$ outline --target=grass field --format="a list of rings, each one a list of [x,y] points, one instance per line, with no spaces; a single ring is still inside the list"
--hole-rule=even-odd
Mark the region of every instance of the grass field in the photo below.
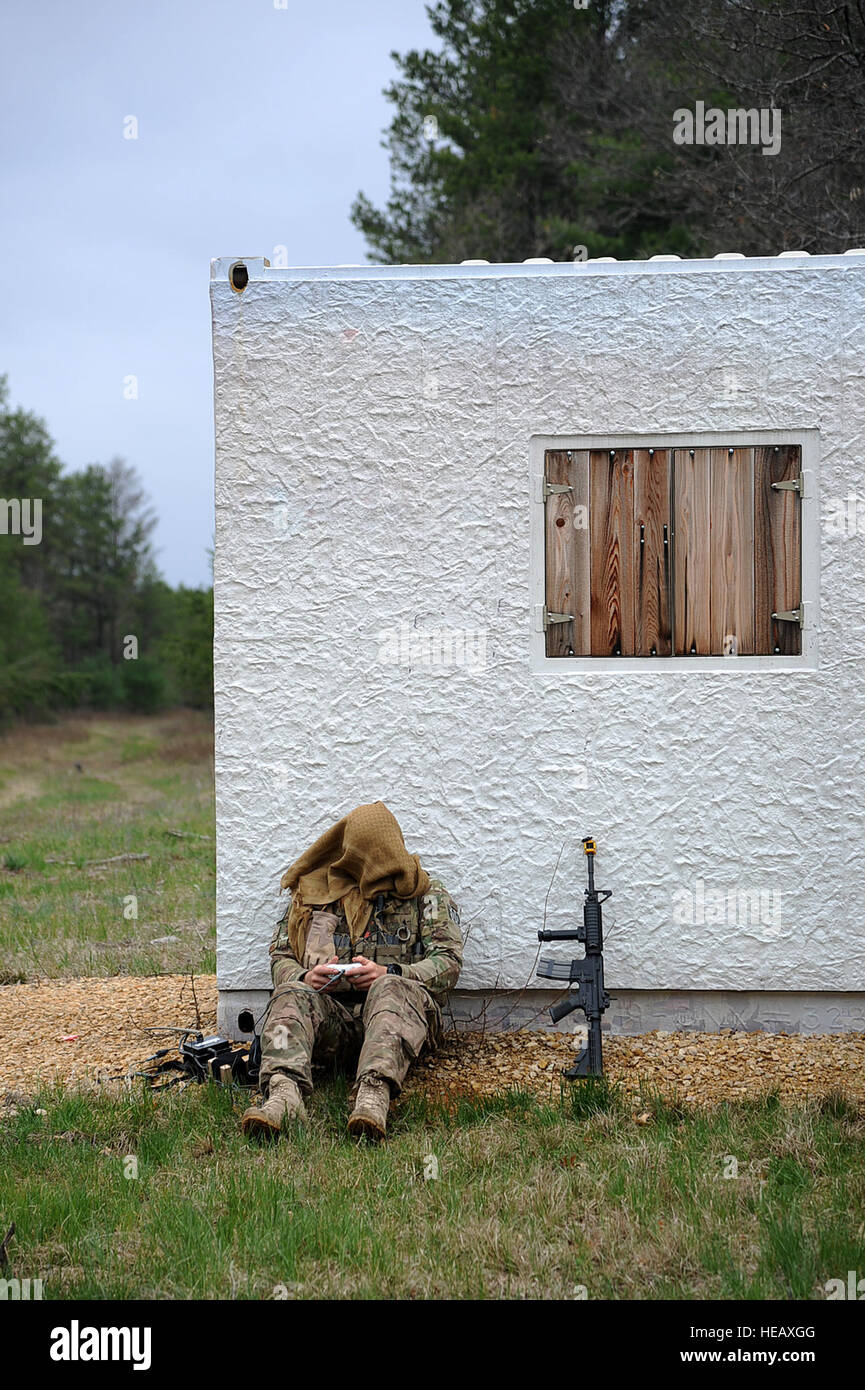
[[[148,974],[215,969],[212,719],[192,711],[179,711],[160,717],[102,715],[16,729],[0,737],[0,983],[121,973]]]
[[[17,1224],[13,1275],[44,1279],[44,1298],[413,1298],[824,1299],[826,1281],[865,1267],[863,1125],[855,1110],[834,1099],[790,1110],[771,1098],[687,1113],[659,1100],[648,1125],[639,1128],[605,1085],[570,1090],[561,1104],[544,1104],[518,1093],[462,1105],[450,1115],[413,1095],[399,1111],[387,1146],[359,1149],[345,1133],[346,1084],[337,1077],[316,1091],[308,1125],[264,1150],[248,1146],[236,1123],[244,1099],[214,1086],[152,1097],[45,1096],[0,1127],[0,1213]]]
[[[4,1278],[42,1279],[44,1298],[409,1298],[821,1299],[828,1281],[865,1270],[865,1110],[831,1093],[791,1106],[770,1095],[702,1108],[647,1094],[641,1116],[615,1086],[583,1082],[546,1101],[518,1091],[439,1104],[414,1091],[394,1110],[391,1139],[382,1148],[358,1148],[346,1133],[347,1083],[327,1078],[311,1099],[309,1124],[264,1150],[242,1139],[238,1120],[250,1094],[195,1085],[156,1096],[133,1090],[65,1092],[46,1086],[35,1096],[0,1095],[0,1239],[15,1222]],[[152,719],[99,716],[13,732],[0,740],[0,969],[5,980],[213,970],[213,827],[210,723],[200,715],[176,713]],[[123,914],[134,896],[138,917]]]

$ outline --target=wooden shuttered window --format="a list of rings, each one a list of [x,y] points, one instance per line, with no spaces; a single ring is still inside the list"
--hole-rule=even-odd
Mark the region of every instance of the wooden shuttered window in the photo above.
[[[801,450],[799,445],[733,447],[548,450],[545,457],[546,656],[795,655],[801,653]]]

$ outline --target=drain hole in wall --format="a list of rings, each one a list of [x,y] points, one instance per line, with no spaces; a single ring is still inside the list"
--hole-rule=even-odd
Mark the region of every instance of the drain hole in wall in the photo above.
[[[231,267],[229,274],[229,281],[233,289],[238,292],[242,292],[248,284],[249,278],[248,270],[244,263],[237,263]]]

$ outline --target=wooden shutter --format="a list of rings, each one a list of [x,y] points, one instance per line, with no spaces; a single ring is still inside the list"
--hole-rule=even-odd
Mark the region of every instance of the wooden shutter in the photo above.
[[[586,655],[590,653],[589,618],[590,591],[588,509],[589,451],[553,450],[545,454],[545,484],[565,491],[550,491],[545,500],[546,576],[546,610],[552,615],[572,614],[571,622],[550,621],[546,634],[546,656]]]
[[[756,651],[763,653],[797,655],[802,651],[802,631],[799,622],[772,620],[772,614],[797,610],[801,608],[801,492],[791,488],[774,489],[772,484],[801,479],[801,450],[799,446],[766,446],[755,448],[754,476],[755,523],[754,527]]]
[[[670,604],[670,455],[667,449],[550,449],[545,458],[547,656],[669,656],[671,649]]]
[[[622,656],[800,654],[801,628],[798,621],[773,618],[774,614],[799,612],[801,601],[801,495],[794,485],[802,472],[799,446],[548,451],[546,455],[546,655]]]
[[[675,654],[680,655],[752,655],[801,653],[801,628],[797,622],[772,620],[772,613],[797,610],[800,602],[801,545],[800,494],[792,489],[774,490],[771,484],[800,477],[801,452],[798,446],[763,446],[756,448],[675,449],[673,456],[674,606]]]

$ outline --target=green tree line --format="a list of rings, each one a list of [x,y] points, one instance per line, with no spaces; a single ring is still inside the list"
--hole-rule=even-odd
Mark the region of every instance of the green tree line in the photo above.
[[[0,722],[17,716],[42,718],[54,710],[81,706],[100,709],[123,708],[150,713],[168,704],[212,705],[213,588],[170,587],[159,575],[150,543],[156,520],[134,470],[121,459],[89,466],[78,472],[64,472],[44,422],[27,410],[10,407],[7,379],[0,376]]]
[[[453,263],[472,258],[515,263],[530,257],[640,259],[660,253],[707,257],[725,251],[772,256],[785,249],[827,254],[865,245],[865,5],[855,0],[704,0],[698,6],[678,0],[443,0],[427,10],[438,48],[392,55],[401,75],[385,92],[395,111],[383,143],[391,158],[391,193],[383,209],[359,193],[351,217],[367,239],[372,259],[385,263]],[[759,143],[676,143],[673,113],[701,102],[710,109],[779,112],[780,147],[767,155]]]

